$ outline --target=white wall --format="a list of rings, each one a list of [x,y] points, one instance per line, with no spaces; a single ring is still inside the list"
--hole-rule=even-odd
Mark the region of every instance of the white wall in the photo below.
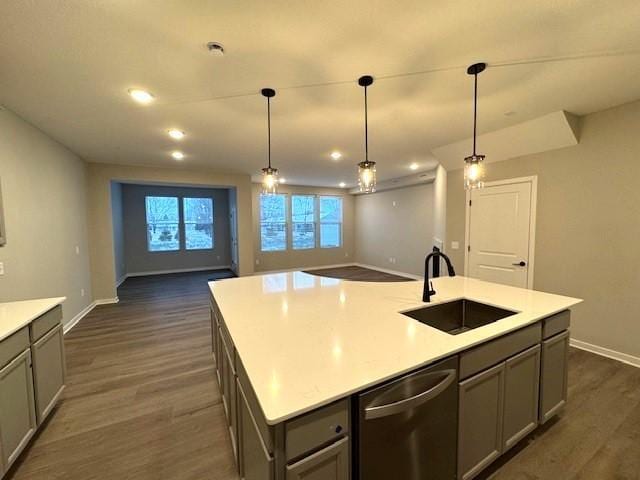
[[[123,209],[122,186],[119,182],[111,182],[111,203],[112,215],[115,270],[117,283],[119,283],[124,280],[126,274],[125,251],[125,242],[123,222]]]
[[[424,258],[433,247],[434,225],[434,184],[430,183],[370,194],[356,196],[355,212],[356,261],[360,263],[417,275],[424,274]]]
[[[573,309],[572,338],[634,357],[640,366],[640,248],[637,243],[640,236],[640,162],[637,155],[640,150],[640,101],[607,110],[587,115],[581,119],[580,143],[576,146],[485,165],[487,181],[498,180],[534,175],[538,175],[538,191],[534,289],[582,298],[585,302]],[[462,170],[448,171],[447,242],[457,241],[464,246],[465,230],[465,196]],[[449,252],[457,268],[462,272],[465,251],[461,249]]]
[[[7,241],[6,245],[0,248],[0,261],[5,265],[5,275],[0,277],[0,301],[8,301],[58,296],[67,296],[67,301],[63,304],[64,322],[68,322],[91,302],[92,297],[88,255],[86,213],[86,166],[80,158],[52,139],[11,112],[5,109],[0,111],[0,179],[2,185]]]

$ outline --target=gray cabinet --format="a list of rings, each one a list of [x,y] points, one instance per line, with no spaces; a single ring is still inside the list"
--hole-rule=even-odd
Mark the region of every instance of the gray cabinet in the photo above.
[[[504,401],[505,362],[503,362],[460,383],[459,392],[458,474],[458,478],[465,480],[472,478],[500,455],[502,448],[502,432]]]
[[[274,460],[263,440],[258,426],[249,406],[246,395],[239,383],[237,389],[238,394],[239,452],[241,478],[244,480],[273,480],[274,476]]]
[[[237,391],[235,370],[233,364],[232,352],[225,342],[223,336],[222,347],[222,386],[223,404],[227,417],[234,455],[237,460],[237,404],[236,393]]]
[[[537,345],[505,361],[505,369],[503,431],[503,446],[502,453],[505,452],[537,427],[538,423],[538,407],[540,364],[540,345]]]
[[[540,385],[540,398],[539,421],[542,425],[559,412],[565,404],[567,399],[568,371],[569,333],[570,332],[566,331],[542,341]]]
[[[1,462],[6,472],[26,445],[36,430],[36,416],[30,350],[26,349],[16,357],[0,371],[0,446]]]
[[[63,333],[63,325],[59,324],[32,345],[33,372],[36,402],[36,412],[38,424],[42,423],[53,408],[64,389],[65,379],[65,363]]]
[[[286,467],[286,480],[347,480],[350,478],[349,471],[349,437],[345,437],[332,444]]]

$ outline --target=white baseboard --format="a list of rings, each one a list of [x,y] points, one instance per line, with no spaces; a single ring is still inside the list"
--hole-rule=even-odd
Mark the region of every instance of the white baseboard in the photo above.
[[[143,276],[158,275],[177,273],[184,273],[206,271],[212,270],[216,270],[231,269],[231,265],[219,265],[215,266],[210,266],[193,268],[181,269],[160,270],[154,271],[135,272],[127,273],[124,277],[120,282],[121,284],[126,278]],[[119,284],[117,281],[116,283],[117,287]]]
[[[421,280],[425,277],[422,276],[400,271],[393,270],[373,265],[358,263],[353,264],[353,265],[368,269],[375,270],[399,276],[402,276],[416,280]]]
[[[94,301],[83,309],[83,310],[74,316],[72,320],[63,326],[63,332],[65,335],[73,328],[89,313],[97,306],[99,305],[114,304],[119,302],[118,296],[114,298],[104,299],[99,299]]]
[[[72,320],[63,326],[63,333],[66,334],[83,318],[90,312],[94,309],[96,305],[95,301],[88,305],[80,312],[72,318]]]
[[[640,357],[637,357],[592,344],[571,338],[569,344],[573,347],[612,359],[640,368]]]

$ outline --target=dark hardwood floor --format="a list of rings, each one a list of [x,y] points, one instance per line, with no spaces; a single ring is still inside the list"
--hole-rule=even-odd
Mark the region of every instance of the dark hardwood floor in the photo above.
[[[12,480],[58,479],[73,480],[206,480],[235,480],[233,460],[211,355],[207,281],[209,272],[127,279],[119,290],[120,304],[97,307],[65,337],[68,368],[68,386],[63,400],[44,429],[21,458],[8,478]],[[566,410],[553,424],[540,429],[518,445],[507,456],[479,478],[499,480],[640,480],[640,369],[582,351],[571,350],[569,400]]]
[[[358,266],[347,266],[343,267],[310,270],[305,272],[313,275],[357,281],[380,282],[401,282],[412,281],[413,279],[384,272],[374,270]]]

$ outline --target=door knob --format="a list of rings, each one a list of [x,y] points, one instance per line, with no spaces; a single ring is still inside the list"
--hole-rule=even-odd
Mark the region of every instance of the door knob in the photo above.
[[[525,261],[521,261],[517,263],[513,263],[512,265],[517,266],[524,267],[526,266],[526,262]]]

